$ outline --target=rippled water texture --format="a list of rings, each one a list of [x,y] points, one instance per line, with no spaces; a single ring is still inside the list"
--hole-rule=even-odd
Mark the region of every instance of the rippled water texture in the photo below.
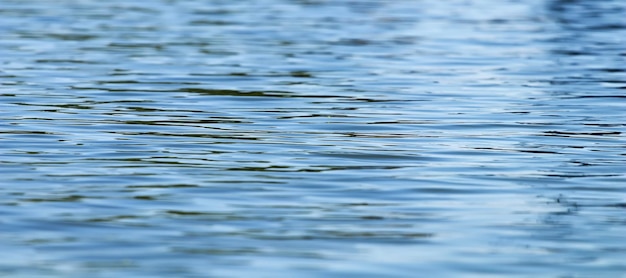
[[[620,0],[483,0],[379,0],[254,0],[238,1],[202,0],[107,1],[85,0],[1,0],[0,5],[0,245],[0,277],[362,277],[528,277],[624,277],[626,270],[626,143],[624,139],[626,118],[626,3]]]

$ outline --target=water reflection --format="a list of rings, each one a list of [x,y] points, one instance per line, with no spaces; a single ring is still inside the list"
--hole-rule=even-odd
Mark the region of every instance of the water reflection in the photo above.
[[[63,1],[54,5],[40,1],[7,1],[0,10],[0,53],[2,86],[0,90],[0,172],[5,177],[0,188],[1,249],[15,255],[0,263],[0,274],[12,276],[250,276],[412,276],[417,270],[433,276],[615,276],[623,272],[624,249],[614,244],[622,240],[624,199],[619,195],[624,178],[623,114],[623,6],[617,1],[347,1],[250,1],[155,1],[139,4],[117,2]]]
[[[623,167],[617,165],[624,163],[617,153],[605,154],[602,150],[622,150],[623,124],[616,120],[624,116],[615,100],[623,98],[623,92],[613,84],[623,84],[624,78],[613,73],[623,71],[623,41],[615,38],[626,34],[623,18],[614,16],[624,10],[623,5],[608,1],[546,1],[548,22],[552,24],[546,46],[551,60],[549,71],[553,79],[541,81],[544,85],[535,85],[552,97],[541,101],[543,106],[548,101],[556,102],[554,113],[545,115],[559,120],[559,124],[543,132],[547,139],[541,141],[541,148],[559,149],[563,154],[554,158],[561,163],[542,170],[543,183],[537,184],[542,190],[539,198],[547,200],[548,207],[553,207],[533,224],[527,224],[528,236],[534,240],[527,248],[546,254],[536,259],[556,265],[567,266],[572,273],[595,275],[611,275],[624,271],[619,262],[625,257],[623,253],[614,248],[614,240],[620,240],[603,231],[624,211],[619,205],[623,200],[617,193],[624,180]]]

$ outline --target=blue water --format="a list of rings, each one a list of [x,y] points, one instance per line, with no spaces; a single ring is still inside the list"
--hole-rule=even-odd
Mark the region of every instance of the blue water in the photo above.
[[[94,1],[1,0],[0,5],[0,230],[0,276],[15,277],[625,277],[626,269],[626,3],[619,0],[504,0],[400,0],[396,1],[262,0],[228,1],[212,0]]]

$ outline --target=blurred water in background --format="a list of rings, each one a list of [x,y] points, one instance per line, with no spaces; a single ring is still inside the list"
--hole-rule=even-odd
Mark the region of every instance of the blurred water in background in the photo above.
[[[626,58],[626,3],[618,0],[443,1],[425,0],[257,0],[235,1],[205,0],[104,1],[84,0],[0,0],[0,240],[0,276],[21,277],[320,277],[448,277],[624,277],[626,270],[625,122]]]

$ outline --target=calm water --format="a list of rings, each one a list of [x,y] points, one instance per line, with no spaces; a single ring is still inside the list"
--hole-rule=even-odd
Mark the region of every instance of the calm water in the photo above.
[[[620,0],[531,0],[527,1],[475,0],[345,0],[201,0],[107,1],[85,0],[0,0],[0,251],[0,277],[297,277],[626,277],[626,16],[626,3]]]

